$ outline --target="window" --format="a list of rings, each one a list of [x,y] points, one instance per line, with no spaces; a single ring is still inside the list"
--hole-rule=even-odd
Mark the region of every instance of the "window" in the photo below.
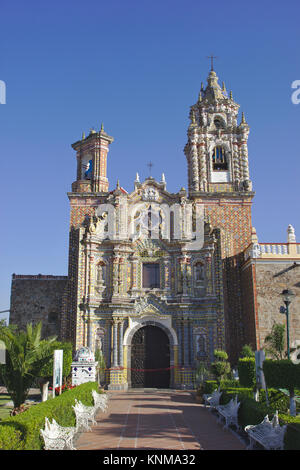
[[[225,153],[225,151],[223,147],[218,146],[214,148],[212,155],[213,170],[216,171],[227,171],[228,169]]]
[[[143,263],[143,288],[160,288],[160,276],[159,263]]]

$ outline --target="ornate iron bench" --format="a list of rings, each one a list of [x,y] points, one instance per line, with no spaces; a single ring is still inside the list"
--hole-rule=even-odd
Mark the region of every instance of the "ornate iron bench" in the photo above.
[[[213,391],[211,395],[209,394],[205,394],[203,395],[205,408],[208,405],[211,409],[214,408],[219,405],[220,398],[222,394],[221,390],[220,392],[220,386],[219,388]]]
[[[250,442],[247,449],[253,449],[255,442],[256,442],[263,446],[267,450],[274,450],[276,449],[283,450],[284,446],[284,436],[286,429],[287,425],[280,426],[278,418],[278,412],[277,410],[271,422],[267,415],[262,422],[256,425],[249,425],[245,427],[245,430],[249,436]]]
[[[100,407],[101,411],[105,412],[107,410],[108,406],[108,398],[107,394],[103,393],[104,394],[99,394],[94,390],[93,389],[92,394],[94,401],[94,405],[98,410]]]
[[[73,407],[76,417],[76,429],[78,430],[82,427],[87,430],[91,430],[91,426],[90,428],[89,423],[90,422],[93,424],[97,424],[96,420],[95,419],[95,414],[97,410],[98,409],[94,406],[89,406],[83,405],[79,400],[78,402],[75,398],[75,405],[71,407]]]
[[[219,415],[219,419],[225,419],[225,423],[224,428],[228,428],[230,425],[234,425],[237,429],[238,430],[239,429],[238,418],[238,411],[240,404],[241,403],[237,401],[237,396],[236,394],[235,398],[230,400],[230,402],[225,405],[220,405],[216,406],[216,409]]]
[[[64,450],[62,449],[76,450],[73,444],[73,439],[76,432],[76,427],[65,427],[61,426],[53,419],[51,424],[46,416],[45,419],[45,430],[41,429],[40,432],[44,440],[44,449],[47,450]]]

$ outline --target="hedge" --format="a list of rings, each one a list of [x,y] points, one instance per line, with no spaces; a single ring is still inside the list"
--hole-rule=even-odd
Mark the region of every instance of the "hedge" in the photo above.
[[[256,375],[255,358],[251,358],[247,357],[245,358],[240,358],[238,362],[238,372],[240,385],[243,387],[254,387],[256,383]]]
[[[284,439],[284,450],[300,450],[300,416],[296,417],[292,417],[288,415],[283,414],[279,414],[280,424],[287,424],[287,427]]]
[[[23,413],[0,422],[0,450],[41,450],[44,444],[39,430],[44,428],[46,416],[50,419],[54,418],[61,426],[75,426],[76,422],[75,414],[72,407],[75,403],[75,398],[88,406],[93,405],[92,390],[98,390],[98,384],[95,382],[89,382],[78,386],[73,389],[63,393],[59,396],[33,406]]]
[[[238,388],[234,388],[222,389],[222,386],[221,388],[222,394],[220,398],[220,404],[226,404],[237,395],[238,399],[241,403],[244,399],[251,398],[253,397],[253,390],[250,388],[244,388],[240,387]]]
[[[288,360],[276,360],[278,361],[268,359],[264,361],[263,365],[263,369],[267,386],[277,388],[285,388],[291,390],[295,388],[300,388],[300,364],[295,364]]]
[[[238,422],[242,429],[249,424],[259,424],[267,414],[271,420],[277,408],[274,402],[272,407],[267,407],[266,402],[261,401],[257,403],[254,399],[246,398],[241,403],[238,414]],[[280,425],[287,425],[287,427],[284,438],[284,450],[300,450],[300,417],[292,417],[286,414],[279,412],[279,417]]]
[[[222,387],[222,383],[220,388],[222,392],[220,400],[220,404],[226,404],[238,394],[238,399],[241,403],[238,412],[238,421],[242,430],[249,424],[259,424],[267,414],[271,420],[277,409],[279,413],[280,424],[283,425],[287,424],[287,428],[284,439],[284,450],[300,450],[300,416],[292,417],[288,414],[289,404],[289,397],[284,394],[277,389],[273,388],[268,389],[268,407],[266,399],[266,391],[261,389],[259,393],[259,402],[255,401],[253,397],[253,388],[229,387]],[[210,380],[205,382],[204,393],[212,393],[218,386],[217,381]],[[299,395],[299,390],[295,389],[296,394]]]

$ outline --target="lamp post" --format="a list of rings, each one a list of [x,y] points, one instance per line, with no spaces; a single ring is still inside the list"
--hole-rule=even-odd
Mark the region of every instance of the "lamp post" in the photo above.
[[[284,313],[286,315],[287,335],[287,353],[288,359],[290,359],[290,355],[289,336],[289,306],[295,294],[290,290],[286,289],[282,291],[281,295],[283,299],[283,301],[286,307],[281,307],[280,309],[280,313]]]

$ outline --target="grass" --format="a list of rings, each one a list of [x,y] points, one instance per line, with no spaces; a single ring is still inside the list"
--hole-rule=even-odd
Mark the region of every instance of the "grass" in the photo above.
[[[10,395],[4,394],[0,394],[0,420],[6,419],[9,415],[10,411],[12,410],[13,406],[5,406],[8,402],[12,401]]]

